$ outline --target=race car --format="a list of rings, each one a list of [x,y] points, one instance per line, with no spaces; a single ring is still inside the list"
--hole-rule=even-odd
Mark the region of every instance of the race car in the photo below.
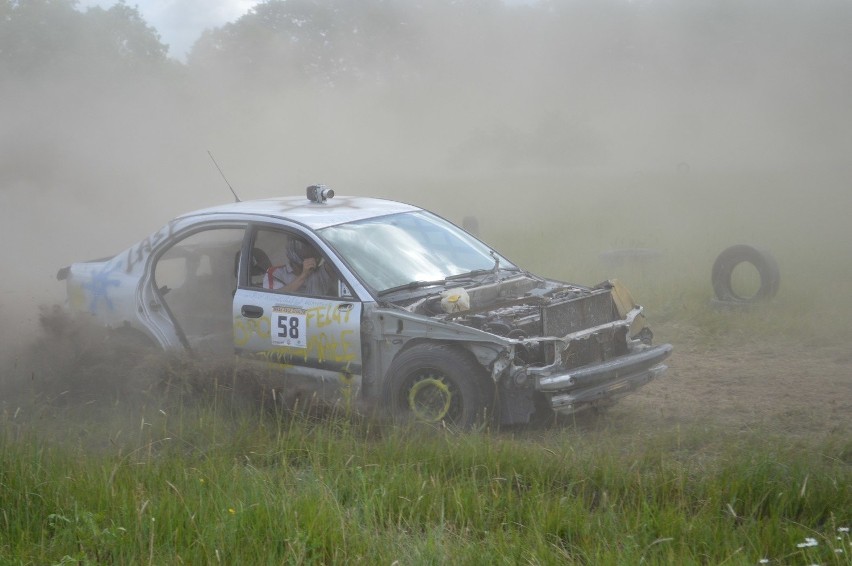
[[[641,308],[617,280],[590,287],[548,279],[528,272],[468,232],[437,215],[414,205],[376,198],[338,196],[326,185],[311,185],[303,197],[296,196],[230,203],[185,214],[113,257],[63,266],[57,276],[67,284],[67,310],[88,313],[96,323],[157,348],[187,351],[198,357],[227,356],[263,365],[269,377],[263,383],[279,398],[317,399],[329,404],[352,403],[379,408],[395,419],[470,427],[487,420],[501,424],[523,424],[535,419],[609,406],[613,401],[664,374],[671,344],[654,345]]]

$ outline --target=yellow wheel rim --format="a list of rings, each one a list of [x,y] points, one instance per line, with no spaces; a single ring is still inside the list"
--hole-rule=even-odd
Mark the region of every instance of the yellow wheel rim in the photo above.
[[[452,394],[448,386],[441,379],[433,377],[427,377],[414,383],[409,391],[408,398],[409,407],[418,420],[435,423],[444,419],[447,415],[451,406]]]

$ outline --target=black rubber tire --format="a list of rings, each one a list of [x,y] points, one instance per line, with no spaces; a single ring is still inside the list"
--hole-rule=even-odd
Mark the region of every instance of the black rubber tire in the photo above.
[[[759,249],[749,245],[742,244],[732,246],[722,251],[715,261],[712,270],[712,284],[717,298],[721,301],[740,303],[752,303],[772,298],[777,294],[780,284],[780,274],[778,264],[774,258],[768,251]],[[732,287],[732,275],[735,268],[742,263],[748,263],[755,267],[760,277],[760,286],[756,293],[750,297],[742,297],[735,292]]]
[[[490,395],[487,391],[485,371],[470,353],[448,345],[434,344],[419,344],[400,352],[392,362],[388,373],[389,377],[385,391],[386,406],[392,418],[398,423],[413,422],[450,425],[460,428],[468,429],[481,422],[487,417]],[[421,401],[419,414],[411,405],[417,400]],[[444,385],[449,395],[444,395]],[[426,414],[431,409],[431,415]]]

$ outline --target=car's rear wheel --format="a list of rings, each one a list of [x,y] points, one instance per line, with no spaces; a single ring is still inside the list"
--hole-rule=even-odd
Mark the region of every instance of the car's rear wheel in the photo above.
[[[469,428],[485,419],[490,398],[483,369],[470,354],[462,350],[445,345],[420,344],[403,351],[394,359],[389,370],[390,379],[386,391],[387,405],[392,417],[398,422],[444,423],[462,428]]]

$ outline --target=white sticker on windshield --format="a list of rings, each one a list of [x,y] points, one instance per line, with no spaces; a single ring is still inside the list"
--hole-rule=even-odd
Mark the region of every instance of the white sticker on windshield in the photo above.
[[[307,348],[306,315],[305,309],[302,309],[280,305],[276,305],[272,307],[272,322],[271,340],[273,345],[301,348]]]

